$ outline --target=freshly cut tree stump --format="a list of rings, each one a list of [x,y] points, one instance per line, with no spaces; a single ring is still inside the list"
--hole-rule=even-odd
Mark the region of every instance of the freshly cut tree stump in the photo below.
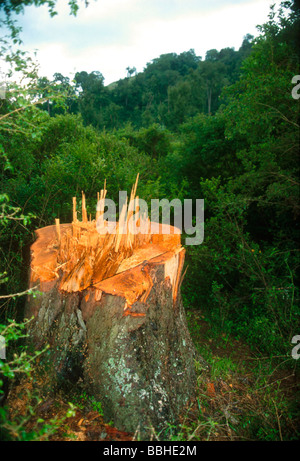
[[[140,439],[147,439],[153,430],[160,431],[169,423],[175,423],[185,411],[195,392],[196,378],[194,366],[195,350],[190,337],[180,294],[180,288],[185,251],[181,245],[179,232],[175,227],[150,223],[148,219],[139,215],[138,198],[135,198],[137,182],[132,190],[128,209],[123,208],[114,234],[98,232],[107,225],[101,211],[97,211],[96,220],[87,219],[84,194],[82,198],[82,221],[77,220],[76,199],[73,199],[73,223],[61,225],[57,219],[56,224],[36,231],[37,239],[31,247],[30,287],[37,286],[42,295],[28,299],[26,317],[34,317],[30,329],[30,337],[37,348],[50,343],[48,372],[58,385],[66,387],[80,382],[102,403],[105,419],[112,420],[118,429],[130,432],[138,431]],[[144,233],[132,234],[127,223],[134,214]],[[105,186],[98,198],[103,205],[106,194]]]

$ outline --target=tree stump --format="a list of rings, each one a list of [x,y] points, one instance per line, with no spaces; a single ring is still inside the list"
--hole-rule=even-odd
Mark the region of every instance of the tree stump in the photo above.
[[[58,386],[74,386],[80,379],[88,391],[102,403],[105,420],[113,421],[116,428],[130,432],[138,432],[141,439],[147,439],[153,430],[161,431],[169,424],[174,424],[185,411],[195,392],[196,377],[194,365],[195,351],[188,330],[180,290],[185,251],[180,242],[180,234],[176,228],[153,223],[139,215],[138,200],[135,199],[136,183],[130,196],[135,200],[134,206],[129,206],[127,214],[122,211],[114,234],[98,233],[107,224],[103,220],[103,214],[97,211],[96,220],[87,219],[84,194],[82,202],[82,221],[77,220],[76,199],[73,199],[73,223],[61,225],[57,219],[56,224],[36,230],[37,238],[31,249],[30,287],[37,286],[41,294],[28,300],[26,311],[27,318],[34,317],[30,327],[30,337],[37,349],[49,343],[49,374]],[[147,232],[132,235],[127,226],[134,211],[139,222]],[[100,202],[105,200],[106,187],[101,192]],[[128,230],[124,233],[120,232],[122,226]]]

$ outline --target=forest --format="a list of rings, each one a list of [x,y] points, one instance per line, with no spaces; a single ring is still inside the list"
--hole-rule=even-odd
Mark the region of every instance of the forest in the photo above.
[[[239,49],[230,48],[207,50],[205,57],[196,56],[194,49],[178,54],[174,52],[162,55],[148,63],[142,72],[127,67],[127,77],[106,86],[101,70],[76,72],[72,79],[54,71],[52,81],[40,75],[37,63],[22,48],[22,33],[15,18],[28,4],[48,4],[50,16],[55,14],[55,1],[0,2],[0,19],[7,32],[1,39],[1,57],[10,66],[6,86],[0,86],[0,336],[5,339],[6,359],[0,356],[0,440],[24,441],[39,440],[132,440],[131,436],[117,431],[112,422],[102,422],[102,403],[84,392],[41,390],[43,356],[47,356],[47,350],[31,351],[26,341],[27,320],[24,313],[26,297],[38,295],[28,288],[28,269],[30,265],[30,248],[35,239],[35,230],[53,224],[57,217],[63,224],[72,220],[71,200],[85,191],[88,213],[95,213],[96,191],[101,190],[106,179],[110,197],[117,202],[119,191],[129,191],[139,172],[139,195],[148,203],[154,198],[205,200],[204,239],[201,245],[186,245],[185,272],[181,292],[190,332],[196,348],[208,367],[196,362],[198,393],[195,405],[176,427],[171,424],[153,438],[157,440],[181,441],[226,440],[270,441],[297,440],[300,435],[299,353],[297,346],[300,340],[299,275],[299,46],[300,10],[297,1],[287,1],[271,6],[267,23],[258,26],[256,37],[246,33]],[[71,1],[71,14],[81,14],[77,2]]]

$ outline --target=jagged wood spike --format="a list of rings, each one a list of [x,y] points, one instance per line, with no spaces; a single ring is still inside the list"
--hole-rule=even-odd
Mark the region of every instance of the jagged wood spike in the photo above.
[[[76,204],[76,197],[73,197],[73,222],[76,222],[77,221],[77,217]]]
[[[61,240],[60,224],[60,219],[55,219],[56,229],[57,237],[59,244]]]
[[[86,204],[85,195],[82,190],[82,222],[86,223],[87,221],[87,217]]]

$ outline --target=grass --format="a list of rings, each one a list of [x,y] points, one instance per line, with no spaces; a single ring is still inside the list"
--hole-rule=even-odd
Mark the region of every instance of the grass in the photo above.
[[[194,343],[203,360],[195,363],[198,376],[197,389],[197,402],[190,408],[182,422],[176,435],[171,435],[179,440],[239,440],[260,441],[298,440],[300,435],[300,405],[299,369],[295,360],[290,357],[263,357],[255,355],[252,350],[240,341],[219,332],[205,320],[204,316],[198,311],[189,311],[187,315],[189,327]]]

